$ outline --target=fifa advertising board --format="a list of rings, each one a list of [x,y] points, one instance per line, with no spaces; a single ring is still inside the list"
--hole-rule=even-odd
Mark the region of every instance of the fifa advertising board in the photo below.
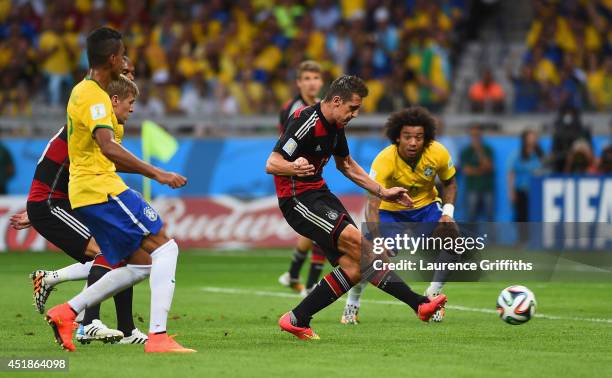
[[[591,250],[609,250],[612,240],[612,176],[607,175],[579,176],[565,176],[556,175],[532,178],[531,185],[529,211],[529,220],[541,225],[541,246],[548,248]]]

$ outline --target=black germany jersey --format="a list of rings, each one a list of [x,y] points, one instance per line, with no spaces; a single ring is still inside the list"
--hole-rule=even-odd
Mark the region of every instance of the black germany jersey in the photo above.
[[[287,176],[275,176],[276,195],[280,198],[295,196],[309,190],[322,189],[326,184],[322,177],[323,168],[329,160],[332,155],[336,156],[345,157],[349,155],[349,150],[343,125],[337,124],[329,124],[321,112],[320,103],[296,110],[287,120],[284,125],[285,131],[276,144],[274,151],[279,153],[288,161],[294,161],[300,157],[306,158],[315,168],[315,174],[307,177]]]
[[[46,148],[37,164],[34,176],[28,197],[28,201],[34,202],[45,201],[49,199],[68,199],[69,164],[66,127],[62,127],[59,131],[48,143]]]

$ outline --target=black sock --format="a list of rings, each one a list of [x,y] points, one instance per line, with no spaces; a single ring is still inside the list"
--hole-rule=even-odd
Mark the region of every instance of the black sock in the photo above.
[[[387,293],[407,304],[416,312],[418,311],[418,306],[422,303],[429,301],[427,297],[418,294],[411,290],[411,288],[393,271],[378,271],[373,274],[366,275],[366,277],[370,283]]]
[[[115,304],[117,320],[117,329],[123,332],[125,338],[131,336],[133,330],[136,328],[133,321],[132,310],[133,287],[129,287],[114,296],[114,300]]]
[[[311,255],[311,264],[308,277],[306,284],[306,289],[312,289],[320,279],[321,274],[324,266],[325,260],[325,255],[322,249],[314,242]]]
[[[324,264],[317,262],[311,262],[308,278],[306,284],[306,289],[310,290],[314,287],[319,280],[324,266]]]
[[[298,279],[299,277],[300,271],[307,256],[308,251],[301,251],[296,248],[294,252],[289,270],[289,275],[291,279]]]
[[[313,315],[334,302],[354,285],[350,280],[340,266],[333,271],[325,276],[307,297],[292,310],[292,312],[296,320],[295,326],[302,327],[308,327],[311,319]]]
[[[93,265],[89,271],[88,280],[88,287],[92,285],[96,282],[112,269],[97,265]],[[82,323],[85,326],[91,324],[94,319],[100,319],[100,304],[96,304],[96,305],[86,308],[84,316]]]

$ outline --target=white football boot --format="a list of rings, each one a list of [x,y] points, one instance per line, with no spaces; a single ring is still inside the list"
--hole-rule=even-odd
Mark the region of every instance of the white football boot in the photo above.
[[[98,319],[94,319],[91,324],[84,326],[82,335],[80,335],[78,331],[76,339],[82,344],[88,344],[92,341],[101,341],[105,343],[116,343],[125,337],[122,332],[118,330],[112,329],[108,327]]]
[[[122,338],[119,342],[119,344],[145,344],[148,339],[148,336],[136,328],[132,331],[132,332],[131,336],[125,337]]]
[[[341,324],[348,324],[355,325],[359,324],[358,311],[359,313],[359,306],[347,303],[345,306],[343,314],[340,320]]]

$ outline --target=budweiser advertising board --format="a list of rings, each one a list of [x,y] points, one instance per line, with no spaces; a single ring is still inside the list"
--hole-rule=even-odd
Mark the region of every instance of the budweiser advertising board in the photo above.
[[[271,196],[245,200],[229,196],[218,196],[214,197],[180,198],[159,198],[153,201],[153,207],[158,211],[167,227],[168,233],[177,240],[181,248],[210,248],[231,249],[235,248],[290,247],[294,244],[296,234],[286,222],[279,210],[276,197]],[[33,229],[16,231],[9,227],[9,215],[25,210],[26,196],[5,196],[0,198],[0,251],[39,251],[51,249],[57,249],[45,240]],[[365,195],[347,195],[340,198],[357,223],[361,223],[365,202]]]

